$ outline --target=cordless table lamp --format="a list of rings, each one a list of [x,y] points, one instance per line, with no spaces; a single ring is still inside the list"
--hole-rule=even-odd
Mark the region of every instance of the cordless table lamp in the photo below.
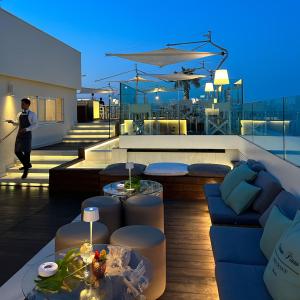
[[[132,190],[132,184],[131,171],[134,167],[134,163],[132,162],[127,162],[126,165],[126,169],[128,169],[129,173],[129,183],[130,187],[129,190]]]
[[[90,244],[93,245],[92,233],[93,229],[93,222],[95,222],[99,220],[99,209],[96,207],[88,207],[84,209],[83,217],[83,221],[85,222],[89,222],[90,224]]]

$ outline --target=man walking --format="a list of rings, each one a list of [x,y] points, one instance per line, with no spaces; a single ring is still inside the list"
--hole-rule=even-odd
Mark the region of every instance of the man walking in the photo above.
[[[18,113],[15,121],[9,119],[7,122],[12,124],[15,126],[19,126],[15,144],[15,153],[18,158],[23,166],[18,170],[23,170],[23,174],[21,178],[23,179],[27,178],[28,172],[32,166],[30,162],[30,157],[32,137],[32,131],[38,127],[37,115],[35,113],[29,110],[30,104],[30,100],[24,97],[21,101],[22,112]]]

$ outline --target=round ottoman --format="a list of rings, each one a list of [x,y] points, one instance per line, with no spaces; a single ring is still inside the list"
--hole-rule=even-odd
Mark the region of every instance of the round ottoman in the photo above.
[[[79,247],[86,241],[90,241],[90,224],[87,222],[75,222],[64,225],[57,230],[55,240],[55,251],[57,251],[74,247]],[[93,244],[107,244],[109,240],[109,232],[107,226],[99,222],[93,222]]]
[[[133,225],[120,228],[111,235],[110,242],[113,245],[117,245],[131,248],[147,258],[151,263],[153,275],[149,285],[144,294],[145,294],[147,300],[151,300],[158,299],[164,292],[166,284],[166,244],[165,235],[158,229],[151,226],[143,225]]]
[[[117,229],[121,227],[121,205],[120,201],[116,198],[115,198],[108,196],[96,196],[87,199],[83,202],[81,208],[81,213],[87,207],[98,207],[99,210],[100,222],[106,225],[108,228],[110,234],[116,230]]]
[[[145,195],[139,194],[129,198],[124,202],[125,220],[126,225],[149,225],[157,228],[164,232],[164,207],[162,199],[158,196],[150,195]]]

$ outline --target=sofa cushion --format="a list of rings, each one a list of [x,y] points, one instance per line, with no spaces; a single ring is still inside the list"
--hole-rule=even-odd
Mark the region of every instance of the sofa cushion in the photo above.
[[[259,221],[261,225],[261,226],[265,226],[266,221],[274,205],[276,205],[285,216],[292,220],[293,220],[296,214],[297,210],[299,210],[300,208],[300,199],[296,197],[290,193],[286,191],[282,190],[277,196],[273,202],[260,218]]]
[[[220,300],[255,300],[253,299],[262,300],[272,300],[272,299],[264,283],[263,279],[263,275],[265,267],[266,266],[237,264],[224,262],[218,262],[216,265],[216,279],[218,287],[219,295]]]
[[[224,202],[221,197],[208,197],[207,199],[210,216],[213,224],[242,225],[256,225],[254,226],[260,225],[258,221],[260,216],[257,212],[251,211],[247,211],[239,215],[238,215],[228,206]]]
[[[244,181],[249,181],[253,180],[256,176],[256,172],[252,171],[248,166],[243,164],[238,167],[235,168],[226,175],[220,187],[222,197],[224,200],[228,197],[231,192],[241,181],[246,180]]]
[[[232,208],[235,212],[235,213],[239,215],[241,213],[245,211],[250,207],[256,196],[260,191],[261,189],[244,181],[243,181],[237,185],[229,195],[225,201],[224,202]]]
[[[264,281],[268,290],[274,299],[295,300],[299,300],[300,288],[300,217],[300,211],[298,211],[290,226],[281,237],[276,246],[265,270],[264,277]]]
[[[262,163],[252,159],[248,159],[247,163],[248,165],[253,171],[258,172],[263,171],[261,170],[266,170],[265,166]]]
[[[100,171],[101,176],[102,175],[117,176],[128,176],[128,169],[126,169],[126,163],[116,163],[114,164],[108,165],[104,170]],[[144,170],[145,170],[146,166],[142,164],[138,164],[136,163],[135,162],[134,167],[131,171],[132,176],[138,176],[142,175]]]
[[[277,207],[278,206],[273,206],[273,207],[265,225],[262,237],[260,243],[260,247],[262,251],[267,259],[271,259],[270,258],[277,243],[283,234],[291,224],[292,220],[283,215]]]
[[[188,166],[188,174],[189,176],[206,177],[224,177],[231,169],[229,166],[220,164],[210,164],[200,163],[198,164],[193,164]]]
[[[210,235],[213,253],[216,262],[230,262],[234,263],[247,264],[266,265],[268,261],[267,260],[261,251],[259,246],[261,237],[263,233],[263,228],[238,227],[230,226],[221,226],[213,225],[210,229]]]
[[[148,165],[144,172],[144,174],[148,175],[157,176],[183,176],[187,174],[188,174],[188,164],[170,162],[166,162],[164,163],[153,163]]]
[[[278,180],[269,173],[265,171],[260,171],[257,176],[254,182],[254,185],[261,188],[261,192],[260,193],[253,203],[252,207],[253,209],[261,214],[268,208],[282,189],[281,185]]]
[[[204,191],[206,198],[212,196],[219,196],[220,198],[221,194],[220,189],[220,184],[205,184],[204,187]]]

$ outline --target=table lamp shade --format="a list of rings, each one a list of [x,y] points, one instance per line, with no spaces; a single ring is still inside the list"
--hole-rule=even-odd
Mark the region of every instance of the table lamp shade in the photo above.
[[[126,165],[126,169],[133,169],[134,167],[134,163],[132,162],[127,162]]]
[[[228,71],[225,69],[220,69],[215,71],[214,80],[214,84],[217,85],[224,85],[229,84],[229,82]]]
[[[212,82],[207,82],[205,85],[205,92],[213,92],[214,91],[214,87]]]
[[[96,207],[88,207],[84,209],[83,216],[83,221],[86,222],[94,222],[99,220],[99,209]]]

